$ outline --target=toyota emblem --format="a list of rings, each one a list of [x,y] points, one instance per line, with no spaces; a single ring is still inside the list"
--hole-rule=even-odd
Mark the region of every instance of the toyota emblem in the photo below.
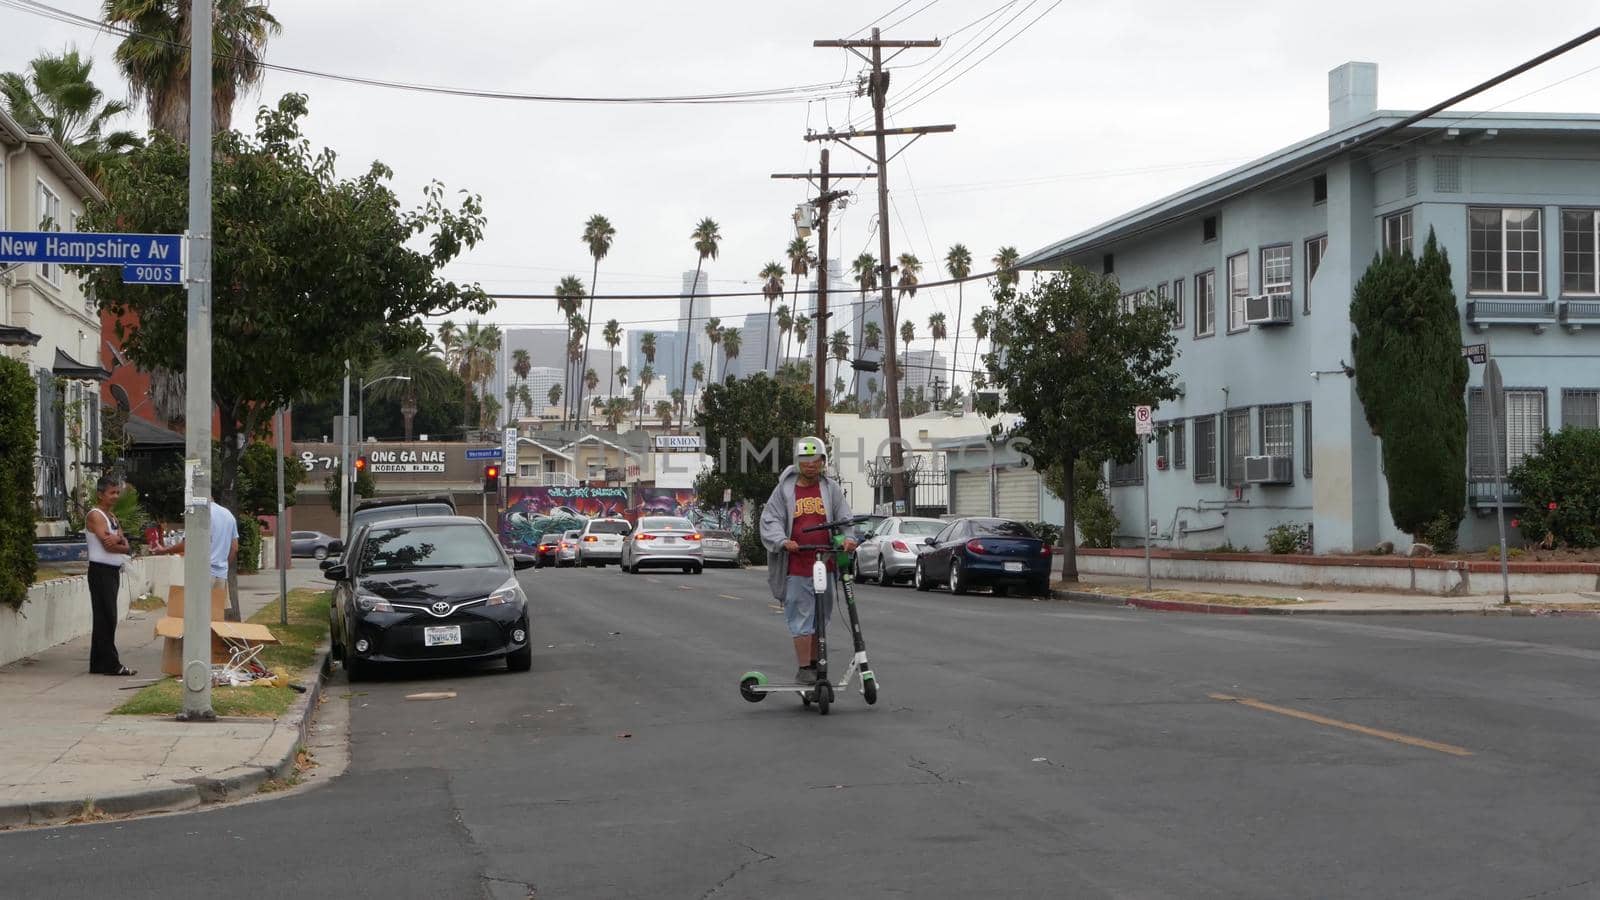
[[[443,601],[439,601],[432,604],[431,609],[436,616],[442,616],[447,615],[450,611],[450,604]]]

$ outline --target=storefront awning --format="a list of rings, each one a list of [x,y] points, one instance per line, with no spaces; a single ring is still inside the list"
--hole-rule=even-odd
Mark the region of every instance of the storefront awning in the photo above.
[[[57,347],[51,373],[60,378],[83,380],[104,381],[110,377],[111,373],[98,365],[86,365],[74,359]]]
[[[0,325],[0,346],[36,346],[40,339],[39,335],[19,326]]]

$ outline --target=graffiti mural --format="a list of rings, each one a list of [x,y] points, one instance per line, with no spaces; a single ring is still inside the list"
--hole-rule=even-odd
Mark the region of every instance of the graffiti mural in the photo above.
[[[629,511],[630,491],[623,487],[568,487],[530,486],[507,488],[507,508],[500,521],[500,537],[503,545],[517,552],[532,552],[543,534],[582,528],[590,518],[623,516]]]
[[[687,518],[697,526],[737,530],[743,527],[746,512],[741,505],[721,506],[702,506],[696,492],[692,489],[654,488],[638,488],[635,493],[635,503],[627,512],[627,517],[633,522],[643,515],[672,515]]]

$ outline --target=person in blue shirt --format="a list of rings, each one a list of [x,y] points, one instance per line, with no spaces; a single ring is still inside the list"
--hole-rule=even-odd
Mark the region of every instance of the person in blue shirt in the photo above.
[[[239,547],[239,535],[237,519],[229,510],[213,500],[209,502],[211,531],[209,553],[209,566],[214,588],[227,586],[230,568],[237,558]],[[156,549],[154,554],[182,554],[185,549],[185,541],[180,540],[175,544]]]

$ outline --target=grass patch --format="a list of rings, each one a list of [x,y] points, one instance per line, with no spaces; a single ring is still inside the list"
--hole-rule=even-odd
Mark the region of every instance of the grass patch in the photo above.
[[[1539,601],[1514,601],[1510,605],[1532,609],[1600,611],[1600,601],[1547,602]]]
[[[1249,607],[1295,605],[1304,601],[1294,598],[1242,595],[1174,590],[1161,590],[1147,591],[1136,587],[1116,585],[1079,585],[1073,589],[1095,594],[1219,605]]]
[[[264,648],[260,658],[266,668],[295,678],[317,662],[317,648],[327,636],[331,592],[300,589],[288,594],[288,626],[280,625],[278,603],[268,603],[248,621],[267,625],[282,643]],[[212,707],[218,716],[278,717],[284,714],[300,694],[285,686],[212,687]],[[182,687],[176,678],[167,678],[141,690],[125,703],[113,710],[111,714],[175,716],[182,708]]]
[[[164,608],[166,604],[165,600],[158,596],[153,594],[148,594],[143,596],[136,598],[130,603],[130,609],[135,610],[148,612]]]

